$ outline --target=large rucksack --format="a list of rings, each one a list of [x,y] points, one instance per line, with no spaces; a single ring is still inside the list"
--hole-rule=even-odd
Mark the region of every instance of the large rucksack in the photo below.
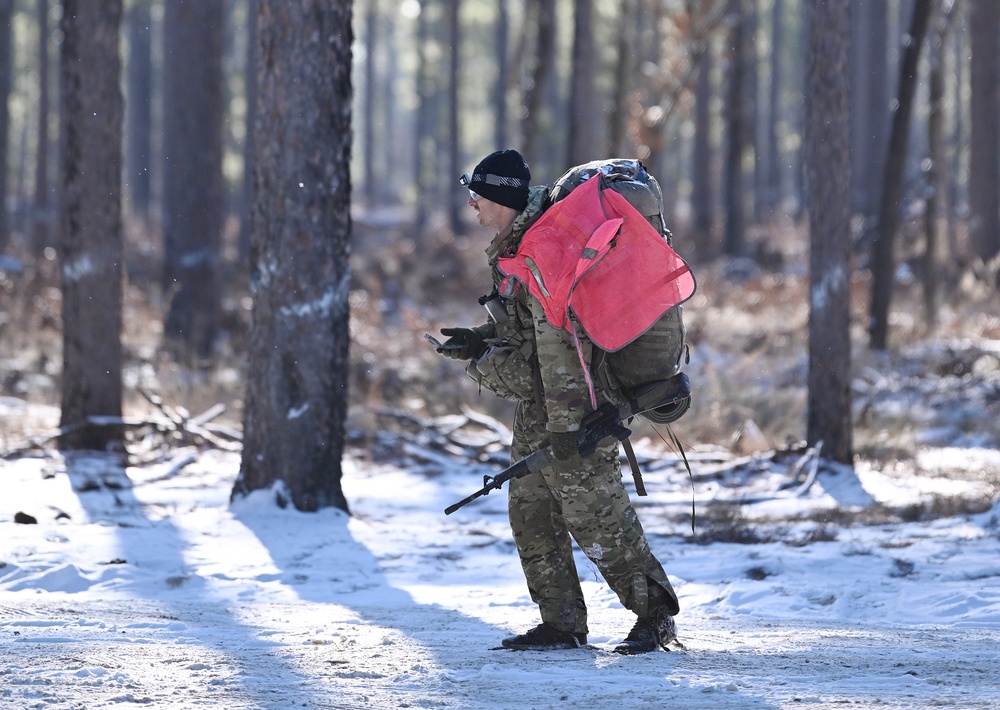
[[[626,398],[638,388],[653,382],[666,380],[678,374],[687,351],[681,308],[679,303],[660,316],[638,337],[617,350],[599,350],[592,368],[606,390]],[[565,199],[577,188],[600,174],[601,189],[609,189],[622,196],[649,223],[668,245],[672,247],[672,236],[664,222],[662,192],[657,181],[637,159],[607,159],[572,167],[554,183],[549,192],[547,209]],[[659,423],[669,423],[681,417],[688,409],[690,399],[686,398],[672,406],[651,410],[642,416]],[[621,308],[627,310],[630,294],[621,294]],[[694,292],[694,280],[692,274],[688,298]]]

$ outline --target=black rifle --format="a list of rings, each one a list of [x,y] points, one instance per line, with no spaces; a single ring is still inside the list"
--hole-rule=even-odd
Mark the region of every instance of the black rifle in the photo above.
[[[671,378],[641,386],[632,391],[624,404],[618,405],[611,402],[606,403],[583,419],[578,437],[578,453],[583,457],[592,455],[600,442],[612,435],[621,442],[631,436],[631,431],[622,423],[632,417],[654,409],[672,406],[690,398],[690,385],[686,374],[680,373]],[[474,500],[502,487],[506,482],[540,470],[556,459],[549,446],[545,446],[517,462],[495,476],[484,475],[482,488],[455,504],[445,509],[445,514],[449,515]]]

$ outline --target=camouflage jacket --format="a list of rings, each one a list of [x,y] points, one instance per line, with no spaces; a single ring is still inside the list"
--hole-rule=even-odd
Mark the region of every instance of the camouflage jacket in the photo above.
[[[540,303],[522,286],[512,298],[506,299],[505,304],[509,319],[508,323],[484,326],[492,331],[491,336],[504,339],[512,345],[530,350],[532,354],[528,359],[534,369],[533,377],[540,386],[535,389],[542,397],[546,415],[546,430],[554,432],[574,431],[579,429],[581,420],[591,409],[586,377],[572,338],[567,332],[548,323]],[[499,288],[504,275],[497,267],[498,259],[515,253],[523,235],[541,214],[548,191],[543,185],[530,188],[528,207],[514,220],[510,227],[497,235],[486,250],[492,273],[494,287]],[[590,358],[592,345],[579,329],[584,355]]]

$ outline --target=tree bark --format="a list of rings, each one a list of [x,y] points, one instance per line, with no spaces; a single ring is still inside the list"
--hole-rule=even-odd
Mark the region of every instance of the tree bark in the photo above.
[[[459,20],[460,0],[448,0],[448,16],[450,47],[448,71],[449,76],[447,109],[448,115],[448,163],[451,179],[455,181],[462,172],[462,158],[460,149],[459,116],[460,107],[459,98],[461,29]],[[452,189],[446,192],[448,209],[448,223],[453,234],[459,233],[462,229],[460,216],[468,196],[464,190]]]
[[[535,174],[543,174],[538,165],[542,162],[540,144],[542,139],[541,132],[543,128],[542,109],[546,97],[555,59],[555,0],[531,0],[534,9],[535,31],[536,40],[534,53],[530,61],[523,89],[523,103],[524,109],[522,127],[524,142],[523,154],[529,165],[535,168]]]
[[[222,64],[224,17],[223,0],[166,0],[164,18],[164,290],[171,305],[163,327],[168,346],[182,361],[204,363],[211,359],[216,335],[219,291],[216,275],[225,210],[225,191],[222,175],[224,88]]]
[[[258,0],[248,0],[246,65],[244,69],[246,98],[246,116],[245,137],[243,149],[244,163],[244,171],[240,207],[240,230],[238,247],[241,265],[249,264],[251,221],[250,214],[256,138],[255,132],[257,99],[256,70]]]
[[[123,100],[120,91],[119,31],[122,13],[122,0],[64,0],[61,25],[62,191],[60,252],[62,271],[63,367],[61,401],[61,426],[68,431],[59,440],[64,449],[123,450],[123,432],[117,427],[87,427],[88,416],[122,417],[122,357],[120,341],[122,310],[122,263],[123,245],[120,208],[121,190]]]
[[[435,197],[436,179],[428,168],[433,165],[434,129],[433,111],[435,106],[434,95],[434,80],[430,58],[432,34],[429,7],[428,3],[424,3],[417,19],[417,32],[416,43],[417,63],[415,77],[415,93],[417,101],[416,114],[416,133],[413,145],[414,155],[414,187],[416,194],[416,209],[415,220],[418,237],[423,245],[425,241],[424,233],[428,222],[430,201]]]
[[[36,8],[39,30],[38,65],[38,82],[39,96],[34,188],[31,224],[32,228],[32,248],[36,256],[41,255],[51,241],[50,218],[49,151],[50,134],[49,129],[50,106],[49,35],[49,13],[48,0],[37,0]]]
[[[962,148],[968,141],[967,118],[967,104],[964,98],[968,68],[968,56],[969,44],[966,18],[968,14],[966,3],[954,7],[956,25],[961,30],[952,33],[948,52],[949,66],[948,75],[951,81],[948,91],[949,103],[952,108],[947,167],[949,176],[948,187],[950,209],[947,234],[948,251],[953,267],[957,270],[967,265],[969,257],[968,242],[960,238],[958,230],[960,205],[967,204],[967,181],[963,181],[960,177],[966,165]]]
[[[906,160],[913,100],[916,90],[919,58],[929,20],[932,0],[916,0],[909,30],[909,37],[900,66],[899,87],[895,110],[892,117],[892,125],[879,214],[878,231],[871,248],[871,263],[872,281],[870,319],[870,346],[878,351],[886,349],[888,341],[888,324],[895,270],[894,245],[900,219],[903,173]]]
[[[568,118],[566,166],[571,166],[587,162],[602,154],[601,142],[596,131],[597,122],[594,113],[595,76],[593,26],[593,0],[575,0],[574,25]]]
[[[248,368],[242,466],[233,490],[234,497],[280,484],[296,508],[307,512],[330,506],[349,509],[341,488],[341,466],[347,408],[350,274],[349,257],[351,184],[350,179],[351,124],[351,2],[347,0],[259,0],[258,94],[257,135],[269,138],[257,143],[251,247],[251,286],[254,304]]]
[[[705,51],[701,53],[697,70],[697,86],[694,110],[694,130],[692,154],[692,190],[691,197],[693,217],[694,242],[699,258],[706,260],[714,256],[712,233],[713,228],[715,199],[713,182],[712,117],[711,112],[713,53],[711,46],[706,46]]]
[[[494,144],[498,150],[509,147],[508,137],[509,133],[507,103],[507,93],[510,77],[508,54],[509,32],[509,8],[507,3],[497,3],[496,59],[497,63],[497,77],[493,95],[495,121],[494,128]]]
[[[612,102],[607,121],[610,151],[614,155],[628,155],[630,146],[628,144],[629,94],[634,88],[632,81],[637,57],[642,57],[642,49],[638,40],[638,26],[641,10],[636,0],[622,0],[619,15],[620,24],[617,35]]]
[[[11,87],[12,35],[13,0],[0,0],[0,164],[6,169],[0,170],[0,255],[5,250],[9,240],[11,222],[7,209],[7,175],[9,136],[9,120],[8,99]]]
[[[770,84],[768,90],[768,120],[763,130],[764,138],[764,145],[761,150],[764,163],[762,188],[758,196],[762,217],[773,214],[782,197],[782,183],[781,154],[779,143],[778,126],[784,119],[781,96],[785,71],[782,57],[785,51],[785,34],[784,30],[785,0],[774,0],[771,11],[772,15],[771,30]]]
[[[153,73],[151,39],[151,9],[148,2],[138,2],[132,6],[127,15],[127,26],[129,46],[129,59],[127,69],[126,136],[126,189],[130,211],[144,217],[149,215],[151,199],[152,113],[152,77]]]
[[[928,158],[924,172],[927,192],[925,216],[925,246],[922,264],[924,314],[928,324],[935,325],[938,320],[937,296],[939,277],[937,258],[939,247],[939,221],[941,213],[946,213],[946,194],[942,164],[944,153],[943,114],[945,99],[943,61],[944,44],[948,25],[948,17],[939,3],[933,12],[932,30],[929,37],[928,58],[928,75],[929,106],[927,124]]]
[[[849,79],[848,68],[849,0],[828,0],[810,5],[807,29],[805,156],[808,184],[810,239],[810,301],[807,439],[812,446],[823,442],[822,456],[851,466],[853,457],[850,376],[850,208]]]
[[[724,169],[726,218],[723,251],[727,256],[740,256],[744,250],[744,231],[745,227],[744,204],[745,191],[742,160],[745,144],[746,107],[745,94],[746,64],[746,45],[747,37],[744,27],[746,16],[742,0],[729,0],[728,14],[730,27],[729,68],[727,79],[726,126],[726,156]]]
[[[887,43],[888,31],[888,4],[882,1],[852,0],[851,62],[852,86],[851,140],[852,144],[852,209],[864,219],[863,229],[868,239],[876,230],[884,170],[889,124],[888,55]]]
[[[1000,135],[1000,12],[1000,3],[995,0],[969,0],[969,16],[971,61],[970,82],[970,132],[969,199],[970,207],[969,226],[970,244],[973,256],[988,261],[1000,251]]]
[[[362,153],[362,177],[360,181],[361,192],[369,204],[374,204],[376,187],[375,160],[377,113],[376,108],[377,81],[376,64],[378,28],[377,0],[369,0],[364,16],[363,30],[365,54],[364,59],[364,107],[361,149]]]

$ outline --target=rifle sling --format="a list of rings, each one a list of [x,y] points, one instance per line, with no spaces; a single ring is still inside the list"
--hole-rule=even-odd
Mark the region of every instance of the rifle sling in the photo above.
[[[621,442],[631,469],[634,481],[636,492],[638,496],[646,496],[647,494],[642,478],[637,459],[629,438],[625,437]]]

